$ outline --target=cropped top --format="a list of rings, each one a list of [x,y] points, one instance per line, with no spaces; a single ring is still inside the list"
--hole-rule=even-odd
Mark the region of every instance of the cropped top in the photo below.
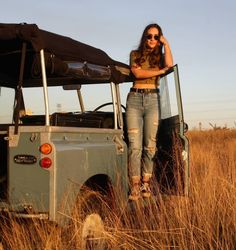
[[[158,88],[159,86],[159,81],[160,77],[157,77],[155,76],[153,77],[141,79],[135,79],[134,83],[133,84],[134,87],[138,86],[142,86],[147,85],[147,88]],[[130,66],[131,66],[137,63],[135,62],[138,55],[138,52],[136,51],[131,51],[130,56]],[[148,56],[147,56],[145,61],[141,63],[141,68],[144,69],[149,69],[151,68],[149,63]]]

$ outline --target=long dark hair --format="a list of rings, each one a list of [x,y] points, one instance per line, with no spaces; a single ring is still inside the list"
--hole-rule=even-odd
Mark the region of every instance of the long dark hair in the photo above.
[[[157,24],[155,23],[154,23],[147,25],[143,32],[138,48],[136,51],[137,53],[137,57],[135,61],[136,64],[140,65],[145,61],[147,56],[149,56],[149,63],[151,68],[157,67],[162,68],[163,66],[163,56],[162,47],[163,47],[162,43],[158,44],[153,50],[151,50],[147,47],[146,42],[148,31],[151,28],[157,28],[159,32],[159,36],[162,36],[163,34],[161,27]]]

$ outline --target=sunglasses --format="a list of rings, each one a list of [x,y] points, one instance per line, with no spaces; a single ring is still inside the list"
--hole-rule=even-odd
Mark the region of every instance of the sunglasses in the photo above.
[[[153,38],[156,40],[159,40],[161,38],[157,35],[148,34],[146,37],[149,41],[150,40]]]

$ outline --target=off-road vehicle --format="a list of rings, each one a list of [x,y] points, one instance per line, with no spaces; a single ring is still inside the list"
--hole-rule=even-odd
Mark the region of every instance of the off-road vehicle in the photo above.
[[[72,39],[40,29],[34,24],[0,24],[0,84],[1,88],[0,101],[0,207],[2,211],[7,211],[21,217],[35,217],[58,222],[65,220],[65,214],[69,215],[84,187],[110,193],[113,189],[118,188],[123,197],[127,201],[129,188],[128,183],[127,158],[127,133],[125,123],[125,106],[121,103],[120,86],[132,82],[133,78],[128,65],[114,60],[107,55],[104,51]],[[161,78],[160,97],[161,117],[158,138],[158,148],[156,176],[160,192],[169,194],[188,195],[188,184],[189,166],[188,142],[185,134],[186,126],[184,122],[178,70],[177,64]]]

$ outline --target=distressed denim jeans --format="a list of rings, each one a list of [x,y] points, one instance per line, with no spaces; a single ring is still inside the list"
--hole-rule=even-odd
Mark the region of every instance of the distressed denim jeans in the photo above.
[[[159,119],[159,93],[144,93],[130,92],[127,97],[126,115],[128,136],[129,142],[128,152],[129,164],[129,173],[130,177],[139,176],[151,176],[153,172],[154,158],[156,151],[156,143],[158,127]]]

